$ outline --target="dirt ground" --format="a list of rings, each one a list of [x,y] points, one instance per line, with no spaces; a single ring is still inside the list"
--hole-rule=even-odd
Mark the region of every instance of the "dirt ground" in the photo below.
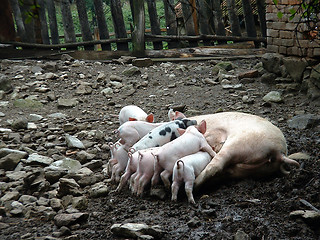
[[[141,73],[130,77],[122,75],[122,71],[131,67],[127,64],[84,62],[80,63],[60,61],[56,62],[57,68],[56,73],[60,78],[41,80],[42,84],[48,88],[49,92],[42,93],[35,90],[37,80],[31,69],[35,66],[44,67],[46,61],[31,61],[4,62],[0,72],[13,78],[12,83],[15,88],[20,87],[20,95],[26,97],[35,94],[45,105],[40,109],[18,108],[12,107],[0,110],[6,114],[1,119],[1,127],[8,127],[7,120],[33,113],[39,114],[45,117],[49,114],[59,112],[67,114],[70,121],[78,119],[79,124],[89,124],[91,129],[101,130],[107,135],[105,139],[115,141],[112,131],[119,126],[117,116],[122,106],[132,104],[136,105],[148,112],[154,112],[156,121],[167,121],[168,106],[186,106],[184,111],[187,116],[212,113],[219,111],[240,111],[258,115],[268,119],[282,130],[287,140],[289,154],[303,151],[312,157],[308,160],[300,160],[301,169],[292,168],[288,176],[263,179],[249,179],[224,181],[212,186],[204,186],[203,191],[195,195],[196,206],[189,205],[183,190],[179,195],[177,203],[171,202],[169,196],[162,200],[146,195],[142,198],[135,197],[127,190],[117,193],[110,193],[107,197],[90,198],[88,207],[89,219],[87,224],[78,226],[70,230],[81,239],[122,239],[113,235],[110,228],[113,224],[126,222],[143,223],[150,225],[159,225],[165,232],[163,239],[234,239],[237,231],[242,230],[251,239],[320,239],[319,222],[311,224],[299,218],[289,217],[290,212],[302,209],[311,210],[299,200],[304,199],[315,207],[320,209],[320,170],[319,166],[320,146],[319,127],[300,130],[288,128],[287,120],[300,113],[311,113],[320,114],[319,108],[307,99],[306,95],[298,91],[283,93],[283,103],[264,104],[262,97],[272,90],[276,90],[275,86],[261,83],[258,77],[243,84],[241,89],[223,89],[221,84],[211,84],[203,80],[207,78],[215,79],[216,75],[212,74],[213,67],[218,61],[191,62],[175,63],[166,65],[159,63],[146,68],[140,68]],[[27,233],[37,233],[38,238],[51,235],[57,228],[52,221],[46,221],[41,218],[3,218],[3,222],[9,223],[9,228],[1,229],[0,239],[18,239]],[[232,60],[234,68],[227,74],[234,75],[252,69],[261,61],[257,59]],[[106,87],[112,74],[120,76],[124,86],[118,89],[114,88],[114,93],[105,97],[100,91]],[[79,104],[72,108],[58,109],[57,98],[74,98],[79,99]],[[76,95],[76,90],[79,85],[79,81],[88,82],[93,90],[89,95]],[[103,152],[97,155],[106,163],[110,152]],[[243,103],[243,95],[249,96],[254,102]],[[97,79],[99,73],[105,73],[106,80]],[[54,93],[56,98],[48,100],[48,93]],[[24,76],[23,80],[14,77],[20,74]],[[10,94],[2,101],[10,101]],[[28,66],[23,72],[19,66]],[[110,185],[111,190],[117,185]],[[61,78],[64,73],[67,77]]]

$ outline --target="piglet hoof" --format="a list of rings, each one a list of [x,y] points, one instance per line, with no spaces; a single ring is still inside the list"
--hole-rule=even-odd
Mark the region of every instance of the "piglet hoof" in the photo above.
[[[189,205],[190,204],[194,206],[196,206],[196,203],[194,199],[190,199],[189,201]]]

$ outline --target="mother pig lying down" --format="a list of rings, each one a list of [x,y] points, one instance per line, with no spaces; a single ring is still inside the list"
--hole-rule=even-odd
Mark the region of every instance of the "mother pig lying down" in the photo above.
[[[299,167],[299,163],[286,157],[287,151],[286,141],[283,134],[280,129],[265,119],[254,115],[237,112],[224,112],[220,113],[197,116],[188,119],[199,121],[205,120],[207,124],[207,130],[204,136],[213,149],[217,154],[200,174],[196,179],[194,187],[198,188],[209,180],[213,180],[215,176],[221,173],[230,177],[239,178],[250,176],[266,176],[280,171],[285,174],[289,173],[283,167],[284,164],[291,164]]]

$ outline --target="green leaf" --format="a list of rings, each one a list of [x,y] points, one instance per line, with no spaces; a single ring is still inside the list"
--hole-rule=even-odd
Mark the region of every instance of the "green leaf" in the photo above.
[[[274,4],[277,5],[278,5],[278,0],[273,0]]]
[[[277,15],[277,16],[280,20],[283,16],[283,13],[282,12],[278,12]]]
[[[296,10],[292,8],[288,11],[293,15],[297,14],[296,13]]]

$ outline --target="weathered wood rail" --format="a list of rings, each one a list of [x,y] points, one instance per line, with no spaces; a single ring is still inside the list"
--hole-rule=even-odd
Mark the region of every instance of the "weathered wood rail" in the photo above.
[[[129,0],[132,17],[132,21],[128,23],[124,18],[122,0],[110,0],[110,5],[106,6],[103,0],[92,0],[94,8],[94,15],[97,26],[90,25],[88,18],[88,10],[84,0],[74,0],[72,7],[69,0],[23,0],[24,5],[19,5],[18,0],[10,0],[11,6],[15,20],[17,35],[21,41],[12,42],[14,47],[62,50],[74,50],[81,48],[87,50],[93,50],[95,45],[101,45],[102,50],[132,51],[134,56],[144,56],[147,42],[152,43],[153,50],[162,50],[167,42],[168,48],[178,48],[183,41],[184,46],[192,47],[213,45],[218,43],[250,41],[266,44],[265,4],[263,0],[213,0]],[[57,18],[58,13],[62,15],[64,38],[64,43],[60,42]],[[72,12],[75,8],[77,11],[81,33],[76,35]],[[243,14],[241,18],[244,22],[245,28],[241,27],[240,17],[237,13],[236,5],[238,5],[242,2],[241,6]],[[109,33],[109,27],[106,20],[107,14],[112,18],[114,33]],[[256,4],[259,25],[256,23],[252,9],[253,4]],[[164,9],[164,16],[159,16],[157,9],[157,4],[162,4]],[[148,16],[151,30],[147,33],[145,21]],[[27,20],[25,12],[30,13],[30,9],[35,17]],[[161,26],[159,18],[165,17],[165,26]],[[222,5],[227,6],[227,11],[222,11]],[[36,3],[38,8],[29,8]],[[124,26],[131,25],[131,31]],[[107,6],[110,11],[108,13],[104,10]],[[95,26],[98,31],[93,32]]]

